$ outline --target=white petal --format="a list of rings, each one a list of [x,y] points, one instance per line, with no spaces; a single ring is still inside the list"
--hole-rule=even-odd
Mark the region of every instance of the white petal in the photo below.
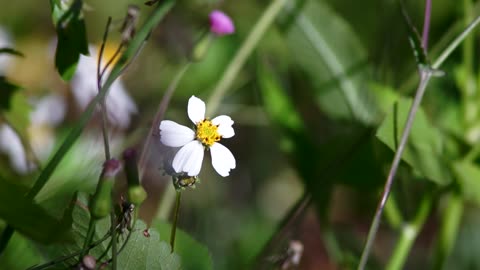
[[[193,140],[195,135],[194,131],[187,127],[176,123],[169,120],[165,120],[160,123],[160,129],[161,141],[164,145],[172,147],[178,147],[183,146]]]
[[[206,107],[205,103],[200,99],[194,96],[193,96],[189,99],[188,106],[188,115],[191,121],[195,124],[205,119],[205,115]]]
[[[213,124],[218,126],[218,133],[224,138],[230,138],[234,136],[234,131],[232,127],[232,126],[234,122],[230,117],[225,115],[220,115],[211,120]]]
[[[204,155],[204,147],[199,141],[195,140],[187,144],[180,149],[175,156],[173,161],[172,166],[177,173],[185,172],[190,176],[197,176],[200,172]]]
[[[212,162],[212,164],[214,168],[221,176],[225,177],[229,175],[230,170],[235,168],[236,166],[236,162],[234,157],[230,150],[221,144],[217,143],[215,143],[210,147]]]

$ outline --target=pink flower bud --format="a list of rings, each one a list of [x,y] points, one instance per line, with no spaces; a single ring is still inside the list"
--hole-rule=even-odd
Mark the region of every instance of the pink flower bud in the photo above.
[[[221,11],[217,10],[215,10],[210,13],[209,17],[210,21],[210,31],[215,34],[219,36],[227,35],[230,34],[234,33],[235,29],[235,27],[230,17]]]

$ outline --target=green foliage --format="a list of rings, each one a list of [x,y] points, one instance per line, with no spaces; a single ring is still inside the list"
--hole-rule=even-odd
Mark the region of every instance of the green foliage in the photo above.
[[[73,76],[81,54],[88,55],[89,53],[85,24],[82,13],[83,0],[77,0],[63,1],[61,0],[50,0],[50,3],[52,11],[52,19],[57,32],[57,47],[55,55],[55,64],[59,73],[65,81],[69,81]]]
[[[170,245],[166,242],[161,240],[158,232],[154,229],[149,229],[149,237],[144,236],[143,232],[146,228],[146,226],[143,222],[138,221],[133,233],[129,240],[127,245],[124,250],[119,256],[118,261],[118,269],[122,269],[126,270],[130,269],[149,270],[153,270],[157,269],[166,270],[193,269],[205,269],[196,264],[197,268],[190,268],[183,264],[188,262],[182,254],[177,255],[177,252],[171,253]],[[193,248],[188,251],[191,254],[196,252],[197,248]],[[164,232],[159,231],[161,235]],[[193,254],[190,258],[194,256]]]
[[[418,111],[414,121],[409,140],[402,158],[409,165],[428,179],[442,185],[447,184],[451,182],[451,175],[448,164],[443,156],[444,147],[442,135],[436,128],[431,125],[421,107]],[[396,151],[404,128],[408,113],[412,103],[412,99],[407,99],[401,98],[392,108],[391,112],[388,114],[378,129],[376,136],[392,150]]]
[[[61,240],[65,240],[67,236],[66,232],[67,232],[71,224],[70,225],[69,211],[65,212],[62,220],[58,220],[49,215],[44,209],[37,204],[26,199],[25,200],[26,189],[8,182],[4,179],[0,177],[0,217],[7,222],[20,233],[34,240],[44,243],[50,243]]]
[[[476,164],[466,161],[460,161],[453,163],[453,172],[458,182],[464,199],[471,201],[480,206],[480,168]]]
[[[211,255],[207,248],[201,244],[185,232],[177,228],[176,235],[175,249],[175,253],[179,255],[179,260],[181,261],[182,269],[187,270],[209,270],[213,269],[213,264],[212,260]],[[153,227],[157,230],[161,236],[161,241],[168,241],[170,236],[171,228],[171,224],[164,223],[159,221],[155,223]]]
[[[291,28],[287,32],[288,42],[295,60],[308,75],[314,86],[314,94],[320,105],[328,114],[341,119],[349,119],[370,125],[378,122],[380,115],[375,97],[368,89],[367,80],[369,76],[368,71],[367,56],[361,43],[346,21],[339,16],[325,3],[321,1],[308,1],[296,18]]]
[[[33,265],[43,262],[43,258],[32,242],[32,241],[18,233],[14,233],[14,234],[8,246],[5,251],[0,257],[0,269],[19,270],[24,270]]]

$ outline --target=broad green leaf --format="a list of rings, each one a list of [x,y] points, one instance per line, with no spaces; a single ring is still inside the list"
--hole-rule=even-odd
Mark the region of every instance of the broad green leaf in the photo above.
[[[55,25],[57,33],[57,47],[55,57],[55,64],[59,73],[65,81],[69,81],[72,77],[76,69],[80,54],[89,55],[86,33],[86,29],[82,13],[83,0],[77,0],[64,1],[58,0],[50,0],[52,16],[53,21]]]
[[[480,167],[472,163],[464,161],[461,161],[453,163],[453,172],[457,179],[463,195],[466,200],[472,201],[479,205],[480,205]]]
[[[439,131],[431,125],[422,109],[420,107],[415,118],[408,142],[404,153],[402,159],[425,177],[437,183],[442,185],[450,183],[451,179],[451,173],[447,162],[443,159],[444,149],[443,140]],[[377,138],[388,146],[391,150],[396,151],[404,128],[408,113],[412,103],[412,99],[406,99],[402,98],[394,105],[391,111],[386,117],[378,129],[376,134]]]
[[[181,259],[182,269],[187,270],[209,270],[213,269],[213,265],[211,255],[207,248],[194,239],[185,232],[177,228],[176,235],[175,249],[175,253],[179,255]],[[161,236],[161,240],[165,241],[169,241],[169,238],[171,230],[171,225],[166,223],[160,222],[156,222],[153,227],[157,229]]]
[[[72,224],[71,229],[72,241],[66,241],[55,245],[43,246],[41,247],[45,254],[47,261],[57,258],[75,253],[81,250],[87,233],[90,216],[86,206],[87,199],[82,195],[79,199],[72,203]],[[110,223],[108,218],[99,221],[97,224],[93,240],[93,242],[103,238],[107,233],[110,227]],[[108,239],[91,249],[89,254],[97,258],[104,252],[108,245],[109,241]],[[77,262],[78,256],[75,256],[70,259],[58,264],[58,266],[67,267],[71,267]]]
[[[322,109],[332,116],[337,118],[354,120],[364,124],[375,124],[380,118],[379,110],[375,98],[369,90],[367,83],[368,76],[367,55],[361,43],[345,20],[340,17],[323,1],[308,1],[294,21],[291,28],[287,32],[288,41],[295,60],[308,75],[315,89],[315,95]],[[293,8],[287,12],[294,12]]]
[[[0,218],[4,220],[19,232],[32,239],[44,243],[51,243],[67,237],[66,233],[70,225],[67,219],[68,213],[65,214],[65,220],[58,220],[49,215],[46,210],[45,210],[37,204],[31,202],[25,198],[26,189],[8,182],[4,179],[0,177]]]
[[[130,270],[128,269],[149,270],[154,270],[158,269],[165,270],[192,269],[184,266],[183,263],[187,261],[185,259],[181,264],[181,260],[177,253],[171,253],[170,245],[166,242],[161,240],[159,234],[156,230],[149,228],[149,236],[145,236],[144,232],[146,225],[139,220],[130,238],[128,243],[123,252],[119,255],[118,260],[119,269]],[[192,249],[188,252],[192,253],[196,252],[196,249]],[[192,268],[195,269],[205,269],[203,268]]]
[[[25,237],[18,233],[14,233],[14,234],[4,252],[0,257],[0,269],[17,270],[24,270],[31,266],[39,263],[43,261],[43,259],[39,252],[35,247],[33,243]]]

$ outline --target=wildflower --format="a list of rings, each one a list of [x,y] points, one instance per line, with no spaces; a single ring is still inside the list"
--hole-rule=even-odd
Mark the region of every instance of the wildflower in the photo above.
[[[90,56],[81,55],[76,71],[71,81],[72,91],[77,103],[82,109],[86,108],[92,99],[98,94],[97,79],[97,60],[98,56],[94,47],[90,45]],[[106,98],[107,112],[108,121],[118,127],[125,129],[130,125],[131,115],[137,112],[137,106],[127,92],[124,85],[120,79],[117,79],[111,86],[108,94]],[[108,70],[103,78],[105,81],[108,76]],[[105,64],[109,59],[103,59],[102,63]]]
[[[210,13],[209,17],[210,21],[210,31],[215,34],[219,36],[226,35],[234,33],[235,29],[234,25],[230,17],[223,12],[218,10],[215,10]]]
[[[189,118],[196,125],[194,130],[169,120],[165,120],[160,123],[160,127],[161,141],[164,145],[172,147],[181,147],[174,157],[172,164],[173,169],[178,173],[186,172],[188,176],[196,176],[199,174],[204,156],[204,150],[209,150],[211,153],[212,164],[217,173],[224,177],[228,176],[231,169],[236,168],[236,162],[234,156],[226,147],[218,142],[223,138],[230,138],[234,136],[233,121],[229,116],[223,115],[215,117],[211,120],[205,117],[206,106],[202,100],[194,96],[189,99],[187,111]]]

